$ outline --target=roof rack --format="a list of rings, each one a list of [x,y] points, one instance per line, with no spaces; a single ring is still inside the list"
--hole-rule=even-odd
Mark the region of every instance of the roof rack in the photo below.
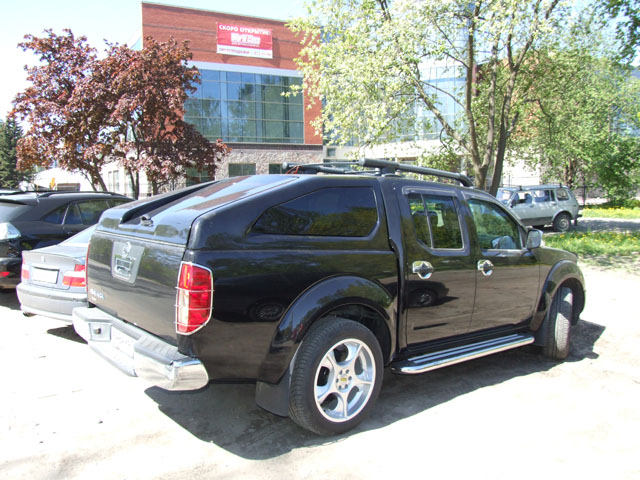
[[[378,176],[386,174],[395,174],[400,171],[415,173],[443,178],[451,179],[459,182],[466,187],[472,187],[473,183],[467,176],[462,174],[386,160],[380,159],[366,159],[361,159],[356,162],[338,162],[318,164],[305,164],[283,163],[282,168],[287,173],[309,173],[314,174],[318,173],[339,174],[357,174],[374,175]],[[352,167],[369,168],[374,170],[357,170]]]
[[[59,190],[54,190],[56,191],[34,192],[39,197],[48,197],[53,195],[62,194],[86,194],[90,193],[95,194],[103,194],[115,196],[123,196],[120,194],[115,192],[103,191],[81,191]]]

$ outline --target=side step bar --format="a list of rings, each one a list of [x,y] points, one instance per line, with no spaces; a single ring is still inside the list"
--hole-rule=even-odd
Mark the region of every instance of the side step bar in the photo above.
[[[506,350],[519,347],[530,344],[534,342],[534,336],[530,334],[519,333],[463,346],[448,349],[417,356],[391,364],[391,371],[396,374],[417,374],[459,363]]]

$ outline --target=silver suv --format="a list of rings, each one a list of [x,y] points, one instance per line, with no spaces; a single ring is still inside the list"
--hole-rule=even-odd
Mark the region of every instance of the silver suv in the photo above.
[[[510,207],[525,225],[532,225],[538,228],[551,224],[554,230],[560,232],[568,231],[572,220],[576,226],[579,216],[579,205],[573,193],[568,187],[559,185],[539,185],[537,186],[515,187],[505,187],[498,190],[497,197],[502,203]]]

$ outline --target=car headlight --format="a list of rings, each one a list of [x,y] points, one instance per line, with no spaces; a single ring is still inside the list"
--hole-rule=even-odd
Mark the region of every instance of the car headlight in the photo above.
[[[2,222],[0,225],[0,240],[7,240],[12,239],[19,238],[21,235],[20,231],[9,222]]]

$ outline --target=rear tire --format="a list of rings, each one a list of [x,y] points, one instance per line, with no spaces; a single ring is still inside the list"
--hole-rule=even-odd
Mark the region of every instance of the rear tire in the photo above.
[[[557,215],[553,222],[553,227],[554,231],[559,232],[565,232],[569,230],[571,224],[571,220],[570,216],[566,213],[561,213]]]
[[[367,416],[373,408],[381,387],[383,372],[382,354],[378,341],[371,331],[362,325],[350,320],[332,317],[328,317],[318,321],[307,334],[296,356],[290,385],[289,416],[301,427],[321,435],[333,435],[345,432],[353,428]]]
[[[543,347],[543,354],[548,357],[557,360],[565,360],[569,354],[570,344],[571,323],[573,311],[573,293],[571,289],[566,287],[560,287],[556,293],[553,299],[543,326],[545,329],[545,343]]]

